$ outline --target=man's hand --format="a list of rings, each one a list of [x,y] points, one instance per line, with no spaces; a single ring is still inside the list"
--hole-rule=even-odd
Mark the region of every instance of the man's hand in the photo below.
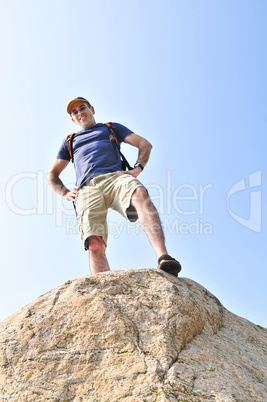
[[[136,178],[136,177],[140,176],[139,175],[142,171],[141,167],[138,166],[134,168],[134,169],[126,171],[122,171],[123,174],[127,174],[132,176]]]
[[[79,192],[77,190],[78,187],[76,185],[72,191],[68,191],[63,195],[65,199],[67,199],[69,201],[75,201],[78,196]]]

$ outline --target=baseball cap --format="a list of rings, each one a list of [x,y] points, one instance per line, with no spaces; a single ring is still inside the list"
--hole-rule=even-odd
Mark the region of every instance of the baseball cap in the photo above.
[[[91,108],[91,105],[89,101],[82,97],[78,97],[70,101],[67,107],[67,113],[70,114],[71,106],[75,103],[79,101],[83,101],[86,102]]]

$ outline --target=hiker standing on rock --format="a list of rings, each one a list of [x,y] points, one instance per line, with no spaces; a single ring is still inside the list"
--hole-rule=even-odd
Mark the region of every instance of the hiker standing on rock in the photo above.
[[[48,182],[56,192],[68,200],[74,202],[78,221],[80,234],[86,250],[89,250],[89,258],[91,273],[94,274],[110,270],[105,252],[107,243],[107,213],[109,208],[116,210],[126,218],[133,222],[139,219],[141,225],[155,251],[158,261],[158,268],[177,276],[181,269],[180,263],[168,255],[165,244],[164,235],[159,217],[146,189],[137,178],[143,170],[148,161],[152,146],[146,139],[134,133],[126,127],[117,123],[104,124],[100,123],[96,124],[94,107],[85,98],[79,97],[70,101],[67,107],[67,111],[73,122],[82,129],[64,140],[59,150],[56,158],[48,174]],[[132,145],[138,149],[138,158],[132,170],[124,170],[119,151],[122,142]],[[76,175],[76,187],[72,190],[67,189],[59,177],[72,158]]]

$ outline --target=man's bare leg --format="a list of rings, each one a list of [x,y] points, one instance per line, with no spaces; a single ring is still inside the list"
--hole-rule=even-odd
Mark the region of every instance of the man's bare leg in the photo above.
[[[150,199],[145,188],[143,187],[138,187],[135,191],[132,196],[131,203],[136,209],[138,214],[139,221],[149,240],[156,253],[157,259],[164,254],[168,254],[166,249],[164,235],[158,213],[156,209]]]
[[[100,236],[90,236],[89,241],[89,261],[91,273],[93,275],[97,273],[108,271],[110,270],[108,262],[106,256],[105,252],[106,248],[106,244]]]
[[[166,249],[164,235],[158,213],[156,209],[150,199],[145,188],[143,187],[138,187],[132,195],[131,204],[136,208],[141,226],[147,235],[149,240],[155,251],[158,261],[158,267],[164,271],[177,277],[181,269],[180,263],[170,256],[168,254]]]

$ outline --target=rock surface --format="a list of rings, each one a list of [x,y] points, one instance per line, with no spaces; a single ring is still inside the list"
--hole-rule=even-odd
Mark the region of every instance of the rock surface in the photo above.
[[[113,271],[64,283],[23,308],[0,324],[0,401],[16,402],[47,401],[82,401],[103,402],[124,401],[129,402],[148,401],[267,401],[266,362],[267,330],[227,311],[215,297],[200,285],[186,278],[176,278],[152,268],[132,271]]]

